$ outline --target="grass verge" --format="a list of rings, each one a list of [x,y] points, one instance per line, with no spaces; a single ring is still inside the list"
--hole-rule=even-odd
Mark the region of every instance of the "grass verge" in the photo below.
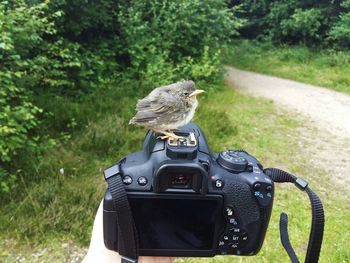
[[[233,42],[233,44],[226,50],[224,57],[225,63],[233,65],[240,69],[262,73],[285,78],[332,89],[350,94],[350,51],[318,50],[313,49],[302,46],[275,46],[268,42],[262,42],[243,40]]]
[[[75,119],[84,123],[78,131],[74,133],[70,139],[59,145],[42,159],[37,167],[37,180],[27,182],[24,177],[22,181],[22,192],[12,196],[12,199],[2,205],[0,211],[0,261],[17,262],[18,256],[27,262],[71,262],[71,254],[64,244],[74,244],[78,250],[88,244],[93,218],[106,186],[101,174],[104,168],[114,163],[123,156],[140,148],[145,130],[127,125],[128,121],[132,115],[136,99],[143,94],[128,94],[112,89],[100,94],[94,94],[93,99],[82,101],[77,104],[61,104],[68,112],[61,114],[72,114],[82,108],[92,108],[90,117],[85,120]],[[207,94],[200,99],[200,105],[195,120],[204,131],[211,147],[215,151],[226,149],[244,148],[259,159],[266,167],[273,166],[285,168],[300,175],[310,182],[312,187],[320,196],[324,203],[326,212],[326,223],[325,238],[320,262],[349,262],[350,253],[345,244],[350,240],[350,233],[345,229],[350,229],[350,211],[346,191],[336,187],[326,179],[330,176],[310,165],[297,144],[298,129],[302,124],[287,114],[277,113],[272,102],[240,94],[222,85],[218,85],[209,90]],[[277,185],[273,213],[264,245],[260,253],[254,257],[216,257],[212,259],[178,259],[178,262],[256,262],[289,262],[288,258],[279,241],[278,222],[280,211],[287,212],[290,216],[290,231],[291,241],[298,255],[305,255],[310,221],[309,202],[305,194],[300,192],[294,186]],[[34,255],[41,253],[40,258]],[[59,172],[62,167],[64,172]]]

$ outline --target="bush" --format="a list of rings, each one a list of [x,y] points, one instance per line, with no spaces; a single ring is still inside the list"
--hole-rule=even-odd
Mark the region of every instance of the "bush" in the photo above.
[[[299,9],[295,9],[294,13],[289,18],[285,18],[281,21],[279,30],[281,30],[282,38],[290,38],[297,42],[308,43],[314,43],[321,38],[320,29],[322,25],[324,19],[320,10],[319,9],[311,8],[312,9],[305,10]]]
[[[0,89],[0,192],[8,192],[15,184],[16,178],[22,167],[26,167],[24,172],[28,178],[28,172],[35,163],[35,159],[56,142],[47,133],[48,127],[43,125],[56,126],[54,118],[46,118],[50,113],[35,105],[36,97],[48,92],[52,94],[79,97],[86,92],[105,84],[109,79],[115,76],[116,63],[110,58],[116,55],[108,46],[100,44],[90,48],[83,47],[80,43],[69,41],[62,36],[58,34],[63,25],[56,25],[63,20],[64,13],[48,2],[29,4],[25,0],[0,2]],[[59,127],[58,130],[64,130],[71,120],[67,120],[63,127]],[[45,120],[51,121],[52,125]]]
[[[44,16],[44,12],[47,8],[47,4],[42,4],[30,7],[23,1],[16,1],[12,8],[9,8],[9,2],[0,2],[0,63],[1,67],[0,72],[0,160],[1,167],[0,172],[0,191],[9,191],[12,182],[14,182],[16,170],[13,166],[14,160],[22,150],[26,150],[26,152],[37,151],[41,146],[40,138],[32,132],[41,124],[38,115],[42,110],[32,104],[29,97],[30,93],[27,89],[29,85],[24,81],[31,64],[30,57],[35,47],[41,43],[43,34],[51,34],[53,31],[53,24]]]
[[[339,16],[339,21],[337,21],[331,29],[329,33],[329,41],[335,45],[336,47],[346,49],[350,49],[350,0],[346,0],[340,5],[343,7],[343,11]]]
[[[337,1],[319,1],[311,0],[307,1],[293,0],[277,0],[269,1],[265,0],[261,1],[245,0],[239,1],[231,1],[231,6],[240,6],[242,11],[239,16],[247,21],[240,31],[242,35],[249,38],[258,39],[271,40],[275,43],[302,44],[319,47],[327,47],[348,48],[349,22],[349,18],[346,13],[349,12],[349,0]]]
[[[122,6],[118,20],[121,27],[121,32],[124,37],[126,43],[124,52],[128,54],[132,68],[137,70],[139,78],[144,79],[150,78],[152,82],[154,76],[156,80],[154,86],[179,79],[184,77],[196,79],[204,77],[204,75],[198,77],[198,73],[188,69],[188,62],[194,66],[200,63],[205,55],[208,64],[217,67],[217,52],[229,41],[232,36],[237,34],[237,29],[240,25],[242,21],[236,19],[223,1],[218,0],[202,1],[198,0],[190,1],[155,1],[157,0],[147,1],[135,0]],[[216,74],[216,70],[211,70],[212,74],[205,73],[205,79],[211,80],[215,79]],[[161,81],[157,80],[158,76],[162,76]],[[177,68],[175,72],[171,69]]]
[[[266,22],[268,27],[265,31],[273,41],[280,41],[288,43],[294,43],[313,44],[318,42],[322,37],[323,32],[322,31],[324,26],[328,21],[328,20],[323,11],[317,6],[313,8],[308,7],[306,8],[296,1],[287,1],[283,2],[272,2],[270,11],[266,17]]]

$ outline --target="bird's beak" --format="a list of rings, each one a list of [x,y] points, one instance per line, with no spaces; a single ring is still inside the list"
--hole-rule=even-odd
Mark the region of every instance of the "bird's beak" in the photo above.
[[[196,89],[198,90],[196,90],[189,95],[189,97],[195,96],[200,94],[206,91],[202,90]]]

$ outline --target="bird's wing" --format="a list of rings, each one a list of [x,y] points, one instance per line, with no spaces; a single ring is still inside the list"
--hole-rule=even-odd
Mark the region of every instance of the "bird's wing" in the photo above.
[[[182,105],[178,105],[182,103],[176,98],[167,92],[161,90],[158,92],[152,92],[146,97],[138,101],[136,106],[137,112],[133,119],[132,118],[132,123],[146,124],[157,125],[159,120],[168,119],[168,116],[171,116],[178,111],[179,111]]]

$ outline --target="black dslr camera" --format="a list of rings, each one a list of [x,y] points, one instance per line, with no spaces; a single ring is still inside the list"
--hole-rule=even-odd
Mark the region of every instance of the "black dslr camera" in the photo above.
[[[259,251],[263,243],[270,218],[274,195],[274,184],[270,177],[264,173],[262,166],[256,158],[241,150],[225,150],[218,154],[211,153],[203,133],[197,125],[190,123],[176,134],[182,136],[182,140],[158,140],[153,132],[147,132],[142,150],[131,154],[122,159],[118,164],[105,170],[105,178],[118,173],[124,185],[135,225],[138,238],[138,254],[144,256],[208,256],[233,254],[238,255],[254,255]],[[105,194],[103,207],[104,239],[105,244],[108,249],[118,251],[118,231],[117,212],[111,193],[108,189]]]

